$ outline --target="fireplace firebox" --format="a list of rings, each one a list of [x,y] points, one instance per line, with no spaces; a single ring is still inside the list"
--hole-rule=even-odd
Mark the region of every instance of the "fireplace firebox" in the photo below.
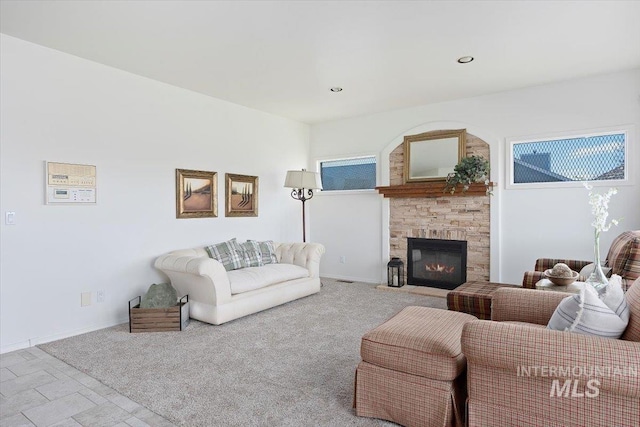
[[[443,289],[453,289],[466,282],[467,272],[467,241],[418,238],[408,238],[407,265],[407,283],[412,285],[436,287]]]

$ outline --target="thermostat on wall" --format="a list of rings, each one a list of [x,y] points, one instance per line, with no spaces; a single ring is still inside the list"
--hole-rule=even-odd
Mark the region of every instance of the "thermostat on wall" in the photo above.
[[[59,199],[68,199],[69,197],[69,190],[65,189],[54,189],[54,198]]]
[[[89,165],[49,162],[45,162],[46,190],[46,204],[96,204],[96,166]]]

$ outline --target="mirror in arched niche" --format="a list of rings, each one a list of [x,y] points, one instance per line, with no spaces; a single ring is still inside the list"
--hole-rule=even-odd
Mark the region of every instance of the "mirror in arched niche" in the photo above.
[[[389,186],[397,186],[405,184],[404,173],[405,165],[404,142],[400,142],[389,154]],[[488,160],[490,159],[490,146],[486,141],[471,133],[465,131],[465,148],[464,152],[466,156],[477,155],[481,156]],[[418,134],[423,135],[439,134],[442,130],[437,130]],[[435,180],[444,184],[445,179]]]
[[[403,145],[404,155],[404,183],[432,181],[445,181],[447,175],[454,172],[454,168],[465,155],[466,147],[466,129],[447,130],[428,132],[415,135],[408,135],[404,137]]]

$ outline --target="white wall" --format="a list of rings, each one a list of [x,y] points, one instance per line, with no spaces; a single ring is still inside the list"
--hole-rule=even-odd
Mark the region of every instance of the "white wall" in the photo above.
[[[506,138],[582,130],[630,124],[636,129],[631,136],[628,163],[632,178],[630,185],[616,187],[620,190],[610,203],[610,218],[623,218],[619,227],[603,234],[601,241],[602,252],[607,250],[612,239],[623,230],[640,229],[640,194],[637,169],[640,165],[640,150],[638,146],[640,127],[640,69],[450,102],[422,106],[315,125],[311,126],[311,160],[347,156],[363,152],[380,154],[379,172],[381,185],[388,185],[388,152],[402,142],[402,135],[446,128],[450,125],[465,128],[491,145],[492,180],[499,183],[492,200],[491,280],[509,283],[521,283],[523,272],[532,268],[537,257],[566,257],[589,260],[593,258],[592,219],[586,190],[582,187],[547,189],[505,189]],[[321,265],[321,275],[356,277],[379,283],[384,272],[388,251],[388,205],[379,194],[363,195],[323,195],[312,202],[314,214],[321,212],[332,217],[312,221],[312,234],[322,236],[328,255]],[[379,259],[376,263],[349,263],[350,259]],[[340,265],[337,253],[346,256],[347,264]],[[374,243],[371,238],[379,234],[381,239]],[[366,196],[365,209],[359,208]],[[604,192],[608,186],[595,189]]]
[[[389,150],[402,141],[402,135],[440,128],[454,122],[491,143],[493,180],[501,183],[492,202],[493,240],[492,279],[519,284],[523,271],[531,268],[537,256],[564,256],[592,259],[591,220],[585,189],[504,190],[505,138],[631,124],[636,126],[629,163],[633,176],[633,186],[620,187],[611,204],[611,218],[624,218],[620,227],[602,235],[604,249],[620,230],[640,229],[640,198],[636,170],[639,165],[638,137],[640,132],[640,70],[595,77],[452,102],[422,106],[311,126],[311,156],[309,158],[309,129],[306,125],[207,97],[2,35],[0,50],[0,212],[16,211],[17,225],[0,224],[0,353],[10,350],[127,321],[127,301],[164,278],[151,266],[156,256],[173,249],[210,243],[233,237],[300,241],[301,207],[282,186],[286,170],[306,167],[309,160],[367,154],[380,154],[380,183],[384,185]],[[327,251],[320,269],[324,276],[379,282],[385,268],[387,206],[376,192],[342,195],[320,195],[308,202],[309,239],[325,244]],[[93,206],[48,206],[44,204],[44,160],[97,165],[99,202]],[[218,171],[219,217],[208,219],[175,219],[175,168]],[[225,172],[260,176],[259,218],[224,218],[224,176]],[[80,292],[93,292],[92,306],[80,307]],[[94,292],[106,289],[106,303],[96,304]]]
[[[381,248],[382,230],[380,226],[382,219],[382,212],[378,195],[364,192],[353,192],[349,194],[335,195],[319,194],[307,203],[313,214],[311,225],[312,235],[314,239],[323,243],[326,250],[321,265],[321,276],[349,280],[371,282],[377,281],[377,276],[372,276],[373,272],[378,272],[382,255]],[[342,256],[345,262],[341,263]]]
[[[300,203],[292,200],[283,185],[286,170],[307,167],[309,144],[309,126],[190,92],[3,35],[1,39],[1,213],[15,210],[17,225],[7,226],[2,220],[0,264],[1,352],[127,321],[127,300],[145,292],[149,285],[166,279],[151,266],[155,258],[166,251],[211,243],[234,237],[288,241],[301,241]],[[97,204],[92,206],[49,206],[44,204],[44,160],[97,165]],[[175,168],[218,171],[219,218],[175,219]],[[259,176],[259,216],[255,218],[224,218],[224,176],[225,172]],[[93,292],[93,305],[80,307],[80,292]],[[95,291],[106,290],[106,303],[96,304]]]

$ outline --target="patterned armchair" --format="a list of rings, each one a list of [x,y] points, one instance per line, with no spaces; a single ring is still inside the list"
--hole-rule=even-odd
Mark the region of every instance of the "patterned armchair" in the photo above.
[[[640,230],[625,232],[616,237],[612,243],[607,255],[605,266],[611,268],[611,274],[618,274],[623,278],[622,286],[625,291],[640,275]],[[573,270],[578,272],[585,266],[593,261],[585,261],[562,259],[541,258],[537,260],[533,271],[525,272],[522,284],[524,288],[528,288],[535,289],[535,284],[540,280],[544,278],[543,274],[545,270],[550,269],[557,263],[561,262],[566,264]],[[586,278],[578,279],[584,281]]]
[[[463,352],[467,359],[468,407],[468,427],[489,426],[493,427],[506,426],[532,427],[543,426],[638,426],[640,416],[640,278],[629,287],[625,296],[631,312],[629,324],[620,340],[550,330],[545,328],[558,303],[568,295],[564,293],[507,288],[498,289],[493,297],[492,321],[473,321],[464,325],[461,342]]]

